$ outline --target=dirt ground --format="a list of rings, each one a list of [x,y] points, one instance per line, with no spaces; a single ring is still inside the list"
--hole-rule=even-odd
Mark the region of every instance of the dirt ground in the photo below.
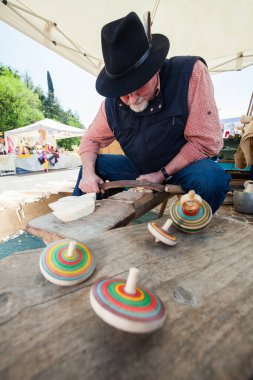
[[[25,174],[12,175],[8,175],[0,177],[0,194],[4,191],[11,190],[21,191],[24,190],[30,190],[37,185],[43,185],[50,181],[66,181],[70,180],[72,181],[77,179],[78,171],[79,173],[79,167],[74,169],[52,170],[46,173],[42,172],[37,172]]]

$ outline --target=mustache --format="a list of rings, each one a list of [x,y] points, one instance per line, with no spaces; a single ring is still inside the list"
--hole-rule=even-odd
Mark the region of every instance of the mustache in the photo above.
[[[135,112],[141,112],[145,110],[148,106],[148,101],[144,99],[138,104],[137,103],[129,105],[130,109],[134,111]]]
[[[129,99],[128,102],[128,106],[131,106],[133,105],[136,106],[134,105],[138,106],[139,105],[144,101],[146,100],[141,96],[138,96],[137,101],[133,102],[132,103]]]

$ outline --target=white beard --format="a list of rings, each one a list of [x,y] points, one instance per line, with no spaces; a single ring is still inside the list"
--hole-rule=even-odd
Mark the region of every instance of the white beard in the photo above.
[[[148,106],[148,101],[140,97],[138,100],[138,104],[131,104],[129,105],[130,109],[134,111],[135,112],[141,112],[145,110]]]

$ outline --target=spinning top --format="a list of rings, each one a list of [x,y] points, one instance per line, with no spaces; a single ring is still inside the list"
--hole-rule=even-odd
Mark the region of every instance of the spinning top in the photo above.
[[[136,287],[137,278],[139,270],[135,268],[131,268],[126,282],[122,279],[103,279],[94,284],[90,293],[90,299],[91,305],[95,312],[99,317],[110,325],[121,330],[133,333],[146,333],[151,332],[161,327],[165,319],[165,307],[159,297],[145,288]]]
[[[195,194],[195,191],[191,190],[188,194],[183,195],[180,199],[173,203],[170,210],[170,215],[174,225],[180,230],[189,233],[196,233],[202,230],[207,227],[210,222],[212,218],[212,212],[211,208],[207,202],[202,199],[199,195]]]
[[[40,269],[45,278],[49,281],[57,285],[68,286],[75,285],[88,279],[94,270],[95,266],[95,257],[88,247],[81,243],[64,239],[49,244],[42,252],[40,259]]]
[[[168,231],[173,222],[172,221],[171,219],[168,219],[165,224],[161,227],[156,223],[154,222],[149,222],[148,227],[148,229],[153,236],[155,237],[155,241],[158,242],[160,241],[168,245],[175,245],[177,242],[176,237],[172,235],[168,234]]]

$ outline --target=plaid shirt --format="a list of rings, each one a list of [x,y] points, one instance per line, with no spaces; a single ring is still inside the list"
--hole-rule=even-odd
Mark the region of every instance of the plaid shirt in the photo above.
[[[189,85],[188,98],[188,105],[189,113],[184,133],[185,138],[187,142],[180,151],[166,167],[167,171],[171,174],[175,173],[192,162],[211,156],[218,155],[223,145],[222,134],[217,107],[214,98],[214,94],[212,82],[207,67],[201,61],[197,61],[194,66]],[[79,153],[82,158],[82,153],[90,152],[98,154],[100,149],[105,147],[112,143],[115,139],[114,135],[110,129],[107,121],[104,102],[102,102],[99,111],[91,125],[83,137],[79,149]],[[160,91],[160,84],[158,82],[157,93]]]

